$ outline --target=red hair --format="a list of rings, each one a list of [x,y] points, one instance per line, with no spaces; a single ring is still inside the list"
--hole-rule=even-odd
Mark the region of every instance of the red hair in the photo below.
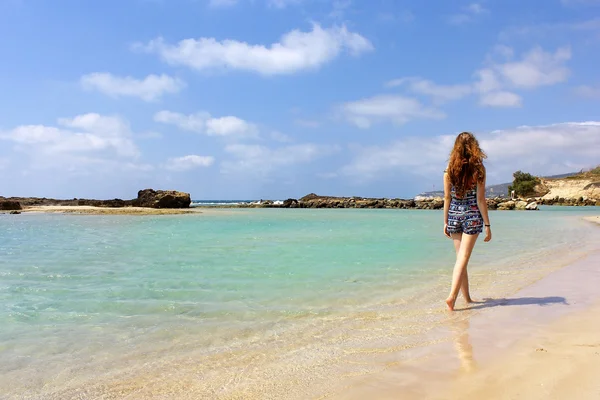
[[[463,197],[468,190],[472,189],[475,184],[484,180],[485,176],[485,169],[483,165],[483,159],[487,158],[485,152],[481,149],[477,140],[473,134],[469,132],[462,132],[457,137],[453,148],[450,154],[449,162],[447,171],[451,185],[453,186],[457,197]]]

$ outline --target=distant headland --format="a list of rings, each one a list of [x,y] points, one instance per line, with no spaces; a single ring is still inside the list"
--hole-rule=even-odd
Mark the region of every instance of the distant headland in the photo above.
[[[437,193],[426,193],[411,199],[391,198],[342,197],[324,196],[311,193],[299,199],[289,198],[285,200],[265,200],[214,205],[193,204],[189,193],[172,190],[162,190],[144,189],[139,191],[137,197],[131,200],[113,199],[108,200],[78,199],[61,200],[57,199],[28,197],[0,197],[0,212],[18,213],[31,211],[44,212],[65,212],[95,214],[162,214],[187,213],[209,208],[340,208],[376,209],[420,209],[437,210],[443,208],[443,198]],[[518,171],[515,175],[515,182],[505,188],[506,192],[516,188],[522,195],[508,194],[489,196],[495,192],[488,192],[487,203],[491,210],[537,210],[540,205],[583,206],[600,206],[600,167],[589,171],[549,178],[540,178]]]

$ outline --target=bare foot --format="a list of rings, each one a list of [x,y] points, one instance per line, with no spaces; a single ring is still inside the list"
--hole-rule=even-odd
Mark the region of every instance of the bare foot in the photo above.
[[[454,307],[456,300],[450,297],[445,300],[445,301],[450,311],[454,311]]]

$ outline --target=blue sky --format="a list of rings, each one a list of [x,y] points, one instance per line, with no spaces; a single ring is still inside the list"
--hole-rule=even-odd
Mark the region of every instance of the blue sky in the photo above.
[[[189,191],[194,199],[242,199],[299,197],[308,193],[406,198],[441,186],[441,176],[455,135],[464,130],[475,132],[487,154],[488,184],[506,182],[517,168],[541,175],[568,172],[600,164],[600,0],[563,0],[409,1],[381,0],[106,0],[101,2],[22,0],[0,0],[0,195],[61,197],[132,198],[144,187]]]

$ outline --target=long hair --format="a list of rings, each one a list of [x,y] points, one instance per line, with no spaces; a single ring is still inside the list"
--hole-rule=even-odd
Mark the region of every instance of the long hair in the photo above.
[[[484,180],[485,176],[485,169],[483,165],[483,159],[487,158],[485,152],[481,149],[477,140],[473,134],[469,132],[462,132],[457,137],[449,158],[448,170],[449,180],[455,191],[457,197],[463,197],[467,191],[473,188],[475,184]]]

